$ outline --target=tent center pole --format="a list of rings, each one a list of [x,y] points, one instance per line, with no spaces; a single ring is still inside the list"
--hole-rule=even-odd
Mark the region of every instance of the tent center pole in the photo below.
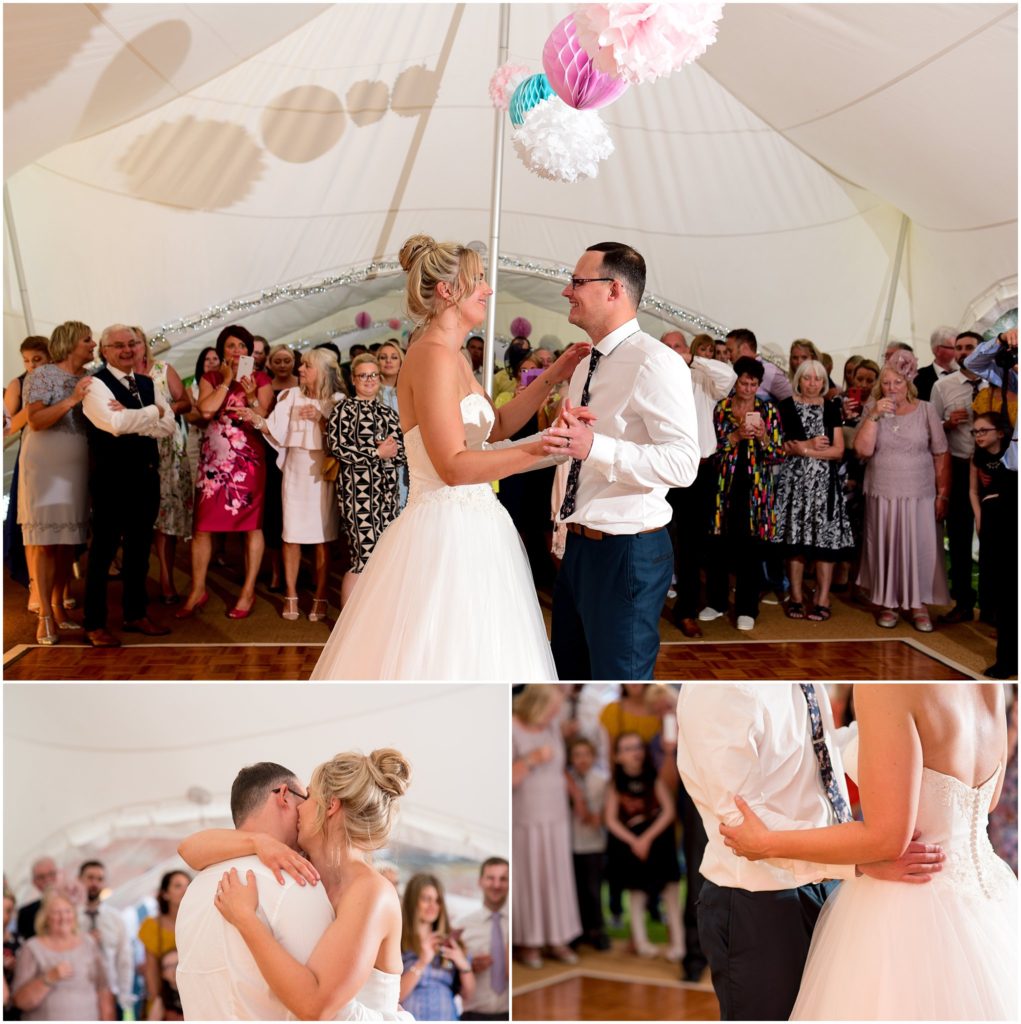
[[[889,340],[889,332],[902,260],[909,222],[907,214],[902,214],[897,247],[894,259],[883,322],[881,331],[879,357],[877,361],[882,365],[884,361],[883,357]]]
[[[496,334],[496,307],[504,147],[507,117],[505,111],[495,109],[495,125],[488,256],[488,283],[493,292],[487,304],[486,335],[484,341],[483,372],[483,387],[487,394],[493,394],[493,370]],[[508,60],[509,37],[510,3],[501,3],[500,8],[500,22],[497,61],[498,68]]]
[[[11,249],[19,290],[27,335],[35,335],[36,333],[18,240],[15,228],[8,188],[5,182],[3,189],[4,221]]]

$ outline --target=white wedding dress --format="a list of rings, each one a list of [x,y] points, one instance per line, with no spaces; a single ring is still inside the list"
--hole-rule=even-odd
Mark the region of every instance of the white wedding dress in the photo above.
[[[414,1020],[412,1015],[399,1007],[400,974],[389,974],[373,968],[366,982],[359,991],[354,1001],[348,1004],[336,1019],[350,1021],[376,1020],[409,1022]]]
[[[1010,867],[995,854],[987,834],[987,815],[1002,767],[985,783],[973,789],[957,778],[924,767],[916,823],[922,842],[941,845],[946,855],[942,870],[927,884],[891,883],[863,876],[842,883],[836,893],[826,901],[816,927],[792,1020],[1018,1020],[1018,882]],[[845,766],[852,778],[856,773],[845,754]]]
[[[411,486],[407,506],[383,532],[310,677],[314,680],[362,679],[551,681],[557,678],[525,551],[511,520],[489,484],[447,486],[430,463],[417,425],[404,435]],[[460,408],[468,448],[484,449],[495,418],[486,396],[472,392],[461,401]]]

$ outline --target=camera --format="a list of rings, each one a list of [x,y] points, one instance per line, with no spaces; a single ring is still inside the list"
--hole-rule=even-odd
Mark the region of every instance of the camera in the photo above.
[[[998,338],[999,344],[999,348],[993,359],[995,365],[1004,370],[1014,369],[1017,364],[1017,350],[1006,345],[1001,336]]]

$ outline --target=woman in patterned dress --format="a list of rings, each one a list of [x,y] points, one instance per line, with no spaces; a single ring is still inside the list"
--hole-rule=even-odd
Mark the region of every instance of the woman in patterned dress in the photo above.
[[[241,325],[229,325],[219,334],[215,348],[221,361],[218,371],[206,374],[200,382],[198,410],[210,419],[203,439],[197,483],[198,499],[195,511],[192,547],[192,585],[188,598],[175,617],[186,618],[207,602],[206,577],[212,549],[213,532],[245,532],[246,575],[235,606],[226,613],[229,618],[244,619],[251,613],[255,594],[255,582],[264,551],[262,518],[265,472],[263,443],[257,430],[236,415],[246,407],[263,416],[269,411],[273,399],[269,376],[257,370],[237,380],[239,358],[254,351],[253,335]]]
[[[717,557],[711,560],[707,574],[707,607],[698,615],[701,621],[711,621],[726,614],[731,567],[736,575],[735,611],[737,628],[744,631],[753,629],[758,616],[763,542],[773,541],[776,525],[773,466],[784,458],[779,414],[773,404],[755,398],[763,377],[763,365],[752,357],[741,357],[732,367],[737,374],[734,395],[718,403],[714,415],[718,445],[714,456],[719,472],[712,533],[725,539],[725,544],[717,543]]]
[[[830,590],[835,562],[848,559],[853,555],[853,535],[838,471],[844,448],[839,400],[824,400],[828,376],[822,362],[806,360],[800,363],[793,377],[794,403],[798,421],[792,423],[784,447],[787,456],[780,470],[777,485],[777,523],[774,541],[787,547],[790,599],[785,610],[789,618],[822,621],[830,619]],[[806,560],[814,560],[817,587],[813,607],[806,612],[802,586]]]
[[[399,512],[398,467],[406,462],[402,433],[397,413],[378,399],[380,376],[378,361],[366,352],[352,361],[351,372],[355,395],[340,402],[330,416],[327,438],[328,451],[341,463],[337,483],[337,497],[352,566],[344,575],[341,588],[341,606],[346,603],[380,535]]]
[[[162,604],[173,605],[180,601],[173,579],[177,539],[191,537],[194,494],[194,486],[188,455],[188,427],[183,417],[191,411],[192,402],[175,368],[165,361],[152,359],[145,333],[138,327],[134,327],[142,343],[136,359],[135,371],[150,377],[176,418],[176,430],[173,436],[158,438],[160,489],[160,505],[154,532],[155,549],[159,565]]]

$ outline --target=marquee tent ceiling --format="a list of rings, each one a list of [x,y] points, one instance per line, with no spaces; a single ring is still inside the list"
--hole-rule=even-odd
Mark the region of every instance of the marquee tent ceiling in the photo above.
[[[341,287],[268,303],[258,297],[281,284],[316,284],[394,257],[404,237],[417,230],[464,241],[488,238],[494,121],[486,87],[497,60],[499,7],[491,4],[189,5],[7,5],[5,9],[5,180],[31,309],[40,333],[67,319],[139,322],[150,330],[245,297],[259,304],[238,318],[274,338],[363,300]],[[902,222],[907,228],[890,334],[922,341],[936,324],[968,325],[1016,304],[1017,6],[966,4],[727,5],[716,44],[697,65],[664,81],[635,88],[601,112],[617,148],[595,179],[567,186],[532,176],[507,146],[500,256],[569,268],[585,246],[608,236],[631,241],[648,259],[650,292],[724,326],[748,325],[779,349],[805,335],[836,356],[878,348]],[[510,19],[510,57],[536,70],[547,33],[570,6],[514,3]],[[7,362],[25,327],[9,238],[5,253],[4,309]],[[547,309],[563,309],[556,285],[505,271],[501,286]],[[168,334],[182,359],[198,345],[198,330]],[[396,279],[368,285],[385,294]]]
[[[315,766],[340,751],[395,746],[411,760],[414,776],[400,813],[397,838],[440,855],[479,859],[508,852],[509,780],[508,692],[505,687],[477,685],[339,685],[248,684],[66,685],[5,688],[4,698],[4,871],[15,886],[27,878],[30,861],[44,853],[70,864],[112,845],[142,844],[154,836],[182,836],[229,811],[229,789],[239,767],[260,760],[278,761],[307,779]]]

